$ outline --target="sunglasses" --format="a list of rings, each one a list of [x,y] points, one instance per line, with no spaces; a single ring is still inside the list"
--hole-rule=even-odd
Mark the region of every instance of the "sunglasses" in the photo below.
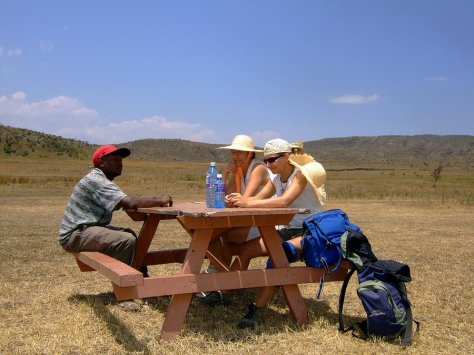
[[[285,154],[279,154],[279,155],[265,159],[263,159],[263,162],[266,164],[270,163],[271,164],[272,164],[278,159],[284,155]]]

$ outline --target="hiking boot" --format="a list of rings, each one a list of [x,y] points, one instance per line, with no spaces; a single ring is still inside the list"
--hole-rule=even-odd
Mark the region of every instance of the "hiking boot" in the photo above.
[[[255,329],[257,324],[261,321],[260,314],[262,308],[258,308],[254,303],[252,303],[248,305],[248,310],[246,314],[240,321],[237,326],[242,329],[248,328]]]
[[[225,306],[230,304],[228,303],[230,303],[226,294],[221,292],[222,291],[213,291],[211,292],[206,294],[204,293],[200,293],[196,295],[202,304],[203,304],[210,307],[221,306]]]
[[[127,312],[136,312],[140,311],[141,307],[141,305],[133,301],[120,301],[115,304],[122,309]]]

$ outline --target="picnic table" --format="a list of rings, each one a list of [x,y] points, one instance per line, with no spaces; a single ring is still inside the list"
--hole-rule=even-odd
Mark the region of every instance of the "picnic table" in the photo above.
[[[75,254],[78,265],[82,271],[98,271],[111,280],[117,300],[124,300],[172,295],[161,331],[162,340],[171,340],[180,334],[193,294],[200,292],[220,291],[269,286],[280,286],[293,318],[299,325],[308,322],[308,312],[297,284],[319,282],[325,270],[301,266],[290,267],[281,244],[281,240],[274,226],[287,224],[295,214],[305,212],[294,208],[224,208],[220,209],[206,208],[205,203],[183,203],[168,207],[141,208],[127,211],[128,215],[135,221],[143,222],[137,241],[135,257],[132,267],[99,252],[83,252]],[[229,271],[208,249],[210,242],[220,237],[233,227],[258,227],[273,265],[272,269],[257,269],[234,271]],[[188,248],[165,250],[149,250],[160,221],[176,219],[190,236]],[[143,265],[155,265],[179,262],[182,266],[178,274],[144,277],[138,270]],[[342,281],[348,270],[345,266],[325,277],[325,281]],[[209,259],[220,269],[219,273],[200,273],[205,258]]]

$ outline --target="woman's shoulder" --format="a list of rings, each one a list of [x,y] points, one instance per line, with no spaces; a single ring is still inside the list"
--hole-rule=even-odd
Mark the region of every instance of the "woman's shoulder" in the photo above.
[[[264,161],[259,160],[254,158],[253,160],[252,158],[251,164],[250,162],[251,167],[256,168],[254,167],[260,166],[264,166],[266,165],[262,162]]]
[[[254,159],[251,164],[250,167],[251,175],[254,171],[257,172],[258,172],[262,174],[266,174],[268,173],[268,169],[266,167],[264,163],[258,160]]]

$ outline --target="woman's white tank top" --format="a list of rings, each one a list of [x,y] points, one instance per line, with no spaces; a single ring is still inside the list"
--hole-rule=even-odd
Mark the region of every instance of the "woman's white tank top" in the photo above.
[[[278,226],[277,229],[286,228],[290,229],[293,228],[302,228],[303,221],[311,214],[322,212],[323,208],[310,183],[307,183],[303,191],[292,204],[290,204],[289,208],[309,209],[309,214],[296,214],[287,226]],[[293,172],[288,179],[286,183],[282,183],[279,174],[269,174],[276,191],[276,196],[279,197],[290,187],[299,169],[295,168]]]

